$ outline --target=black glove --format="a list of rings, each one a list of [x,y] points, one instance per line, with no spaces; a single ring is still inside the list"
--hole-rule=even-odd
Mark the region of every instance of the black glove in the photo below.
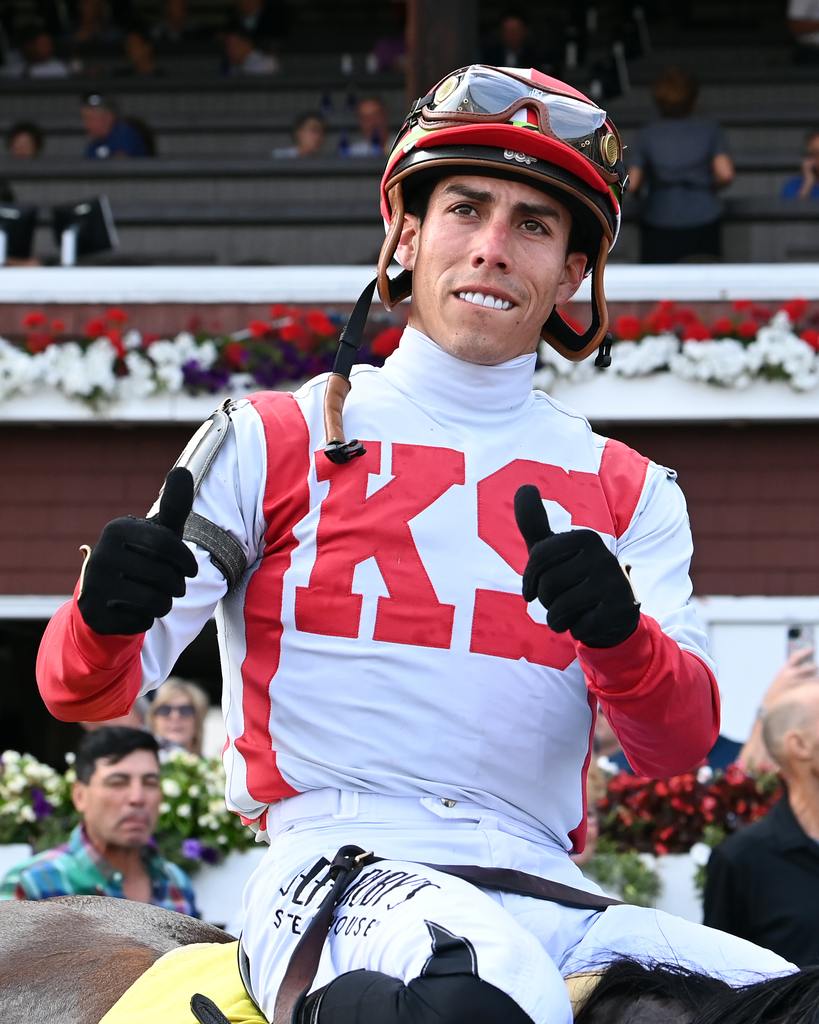
[[[115,519],[106,525],[86,564],[78,608],[86,624],[98,634],[134,635],[147,631],[155,619],[169,613],[173,597],[182,597],[186,590],[185,577],[197,576],[198,568],[194,555],[182,540],[183,527],[193,504],[193,479],[189,470],[181,467],[170,471],[166,479],[157,515],[149,519],[130,516]]]
[[[514,505],[516,521],[529,550],[529,559],[523,575],[523,596],[528,603],[536,597],[547,610],[547,623],[557,634],[569,630],[575,639],[591,647],[605,648],[617,645],[633,633],[639,622],[640,608],[625,572],[597,533],[589,529],[578,529],[556,534],[551,531],[547,515],[537,488],[532,485],[523,485],[515,494]]]

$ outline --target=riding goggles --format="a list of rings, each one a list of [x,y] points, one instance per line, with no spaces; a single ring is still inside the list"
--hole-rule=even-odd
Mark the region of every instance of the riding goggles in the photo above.
[[[415,126],[428,130],[466,124],[507,123],[536,130],[571,147],[591,163],[607,183],[623,186],[625,175],[622,159],[622,143],[615,127],[607,118],[606,111],[592,104],[561,93],[538,87],[531,81],[482,65],[472,65],[454,73],[438,85],[433,92],[416,101],[399,136]]]

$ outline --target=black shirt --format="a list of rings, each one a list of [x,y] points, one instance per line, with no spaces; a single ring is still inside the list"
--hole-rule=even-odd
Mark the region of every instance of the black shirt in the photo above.
[[[797,822],[785,795],[766,817],[734,834],[713,850],[707,866],[704,900],[704,923],[764,946],[802,967],[819,964],[819,844],[808,836]]]

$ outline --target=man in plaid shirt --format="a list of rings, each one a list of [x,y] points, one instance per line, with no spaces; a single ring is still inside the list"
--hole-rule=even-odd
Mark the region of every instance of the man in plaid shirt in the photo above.
[[[85,736],[80,745],[75,765],[77,778],[71,795],[81,819],[65,844],[39,854],[10,870],[0,884],[0,899],[37,900],[55,896],[90,894],[139,900],[195,917],[199,916],[190,879],[182,869],[160,856],[150,844],[162,797],[157,742],[149,732],[123,727],[104,727]]]

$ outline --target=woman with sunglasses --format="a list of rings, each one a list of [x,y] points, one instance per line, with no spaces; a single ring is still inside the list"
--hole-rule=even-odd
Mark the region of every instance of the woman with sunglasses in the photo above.
[[[750,943],[653,911],[609,903],[569,857],[585,843],[584,783],[599,702],[635,771],[661,777],[688,770],[703,760],[718,734],[718,693],[703,629],[690,603],[691,530],[675,474],[593,431],[586,420],[531,387],[541,339],[571,360],[609,361],[603,273],[618,232],[625,177],[621,139],[607,114],[574,88],[535,71],[474,65],[452,73],[414,104],[389,154],[381,186],[381,210],[387,230],[377,274],[350,316],[333,370],[292,394],[264,392],[229,407],[218,452],[199,457],[202,430],[168,477],[154,517],[110,522],[87,561],[77,597],[52,619],[41,646],[38,676],[46,703],[61,716],[109,712],[158,685],[216,608],[223,667],[227,804],[271,846],[245,887],[242,946],[249,962],[248,985],[265,1016],[279,1024],[571,1023],[573,1010],[562,977],[625,956],[690,965],[735,984],[794,967]],[[411,295],[408,327],[383,368],[351,366],[375,286],[387,307]],[[526,874],[528,889],[498,890],[437,871],[429,864],[467,865]],[[591,277],[592,322],[579,329],[559,314],[586,276]],[[532,898],[532,875],[571,887],[569,902]],[[322,953],[318,976],[294,951]],[[328,864],[347,843],[363,849],[332,867]],[[391,860],[367,864],[366,850]],[[387,275],[394,256],[402,272]]]
[[[182,750],[201,756],[204,722],[209,706],[208,698],[202,689],[194,683],[171,677],[162,685],[148,711],[148,727],[159,742],[161,752]]]

